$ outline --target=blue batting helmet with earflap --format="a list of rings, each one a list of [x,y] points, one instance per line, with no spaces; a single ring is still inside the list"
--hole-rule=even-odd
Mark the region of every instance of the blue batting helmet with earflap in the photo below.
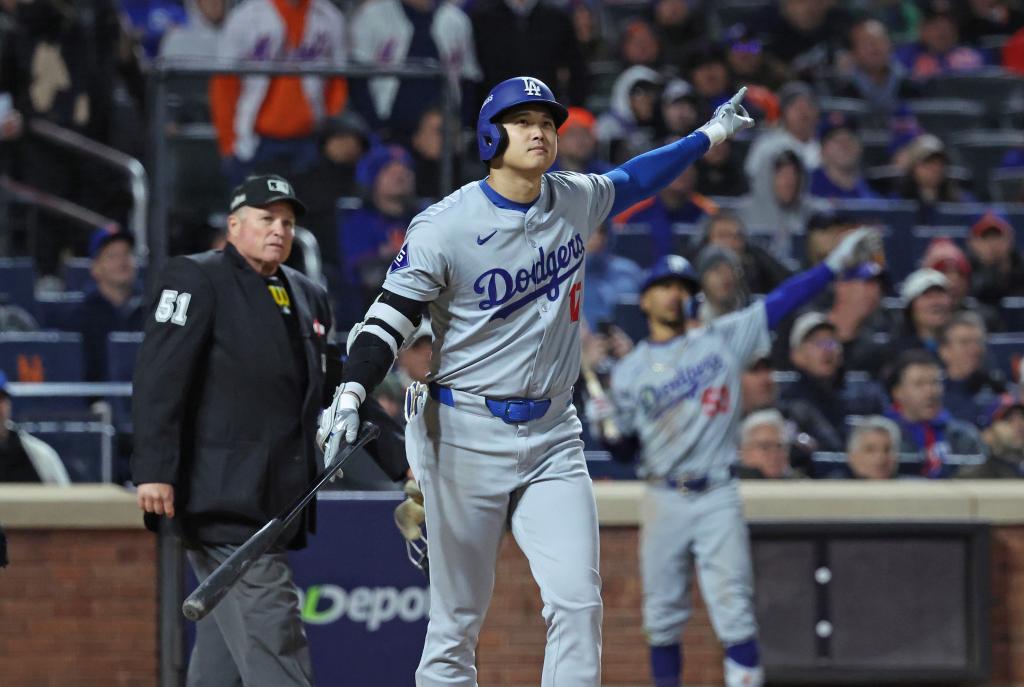
[[[678,255],[667,255],[658,259],[649,271],[641,285],[640,292],[642,293],[655,284],[663,281],[674,280],[682,281],[690,291],[692,295],[696,295],[701,289],[700,282],[697,272],[689,261]]]
[[[501,154],[507,144],[507,136],[502,126],[494,121],[512,107],[530,103],[537,103],[548,106],[555,122],[556,127],[560,127],[568,117],[567,109],[558,103],[549,87],[538,79],[531,77],[514,77],[501,82],[492,89],[484,101],[479,114],[477,126],[477,140],[481,161],[486,162]]]

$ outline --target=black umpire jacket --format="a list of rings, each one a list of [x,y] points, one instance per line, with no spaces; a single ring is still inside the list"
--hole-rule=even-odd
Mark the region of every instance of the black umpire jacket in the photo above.
[[[282,265],[277,275],[285,281],[296,316],[304,355],[301,361],[293,348],[285,321],[264,280],[230,244],[223,250],[170,259],[154,286],[146,314],[145,335],[135,367],[133,402],[135,440],[132,473],[134,483],[164,482],[175,486],[175,524],[187,543],[241,543],[287,506],[309,486],[322,464],[314,443],[318,414],[331,391],[325,383],[327,340],[331,317],[326,291],[295,270]],[[292,548],[302,548],[315,526],[315,505],[280,539]],[[406,465],[403,451],[399,459],[381,465],[393,480],[402,477]],[[399,450],[391,433],[392,457]]]

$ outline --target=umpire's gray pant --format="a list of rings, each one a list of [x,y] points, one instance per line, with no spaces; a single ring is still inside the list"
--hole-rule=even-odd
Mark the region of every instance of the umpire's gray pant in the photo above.
[[[262,555],[207,617],[197,623],[197,634],[189,665],[187,687],[311,687],[313,683],[310,654],[299,610],[299,593],[292,580],[291,571],[284,552]],[[203,580],[238,547],[229,545],[209,545],[187,551],[188,559],[199,580]]]

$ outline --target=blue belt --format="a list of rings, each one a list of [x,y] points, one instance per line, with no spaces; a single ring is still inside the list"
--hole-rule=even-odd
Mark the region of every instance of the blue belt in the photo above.
[[[491,414],[508,424],[519,424],[542,418],[550,408],[551,399],[504,399],[500,400],[484,398],[487,407]],[[454,396],[451,389],[435,383],[429,383],[430,396],[442,404],[452,407],[456,407]]]
[[[709,475],[683,480],[679,480],[672,478],[664,478],[664,484],[672,488],[687,492],[694,492],[699,493],[707,490],[714,483]],[[729,478],[735,477],[737,473],[736,467],[730,464],[728,475]]]

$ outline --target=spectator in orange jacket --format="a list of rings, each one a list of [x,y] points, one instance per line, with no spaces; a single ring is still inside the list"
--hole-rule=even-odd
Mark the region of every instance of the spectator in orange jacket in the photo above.
[[[232,184],[238,185],[250,174],[271,170],[283,174],[295,174],[307,170],[317,159],[317,140],[314,133],[322,119],[342,111],[347,98],[347,85],[344,79],[313,76],[224,76],[213,77],[210,84],[210,104],[226,174]],[[346,60],[345,21],[341,12],[328,0],[249,0],[230,12],[226,20],[219,58],[228,61],[237,60],[275,65],[295,64],[301,66],[344,67]]]

